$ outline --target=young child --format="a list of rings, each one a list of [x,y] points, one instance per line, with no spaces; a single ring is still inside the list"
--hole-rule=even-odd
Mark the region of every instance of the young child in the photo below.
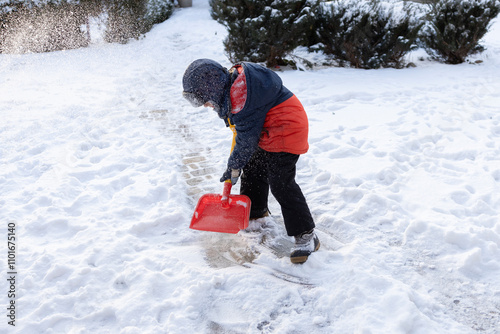
[[[236,133],[235,144],[228,161],[227,168],[220,181],[230,180],[234,185],[241,175],[241,194],[246,195],[252,200],[250,219],[257,219],[268,215],[268,199],[269,189],[280,205],[288,236],[295,236],[295,245],[290,256],[292,263],[304,263],[311,253],[319,249],[320,243],[314,231],[315,225],[303,193],[295,181],[296,165],[300,155],[308,151],[308,120],[303,106],[294,94],[285,87],[277,74],[261,65],[245,62],[233,66],[229,71],[220,64],[210,59],[198,59],[191,63],[184,73],[183,82],[183,96],[195,107],[212,107],[228,126],[235,127]]]

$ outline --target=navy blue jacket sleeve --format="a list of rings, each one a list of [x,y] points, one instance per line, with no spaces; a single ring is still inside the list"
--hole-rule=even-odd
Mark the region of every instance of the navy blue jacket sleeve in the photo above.
[[[267,112],[265,108],[260,108],[258,109],[253,109],[246,115],[241,115],[240,120],[232,121],[235,125],[237,135],[236,136],[236,143],[233,151],[228,161],[228,167],[236,169],[241,169],[246,165],[257,148],[265,119],[266,112]]]

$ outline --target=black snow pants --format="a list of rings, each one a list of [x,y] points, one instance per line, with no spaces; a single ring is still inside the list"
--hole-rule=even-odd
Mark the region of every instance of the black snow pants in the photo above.
[[[263,150],[258,148],[243,170],[240,193],[249,197],[252,201],[250,218],[254,218],[262,216],[268,208],[268,201],[269,189],[280,205],[283,216],[286,229],[289,236],[295,236],[313,229],[315,225],[304,196],[299,186],[295,181],[296,169],[296,164],[299,158],[299,155],[283,152],[276,153]]]

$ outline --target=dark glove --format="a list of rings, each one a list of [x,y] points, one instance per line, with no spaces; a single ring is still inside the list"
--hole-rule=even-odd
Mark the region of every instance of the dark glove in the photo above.
[[[220,182],[225,182],[226,180],[230,180],[233,186],[234,185],[237,183],[237,182],[241,174],[241,169],[237,169],[227,168],[220,180]]]

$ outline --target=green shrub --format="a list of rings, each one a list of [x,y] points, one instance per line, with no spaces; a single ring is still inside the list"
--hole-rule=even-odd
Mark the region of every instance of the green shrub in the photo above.
[[[225,49],[231,61],[236,62],[242,61],[265,62],[267,66],[272,67],[285,62],[285,56],[300,44],[311,25],[312,14],[319,1],[315,0],[290,0],[286,1],[264,0],[210,0],[212,18],[227,27],[228,35],[224,42]]]
[[[83,47],[90,43],[89,22],[89,17],[97,17],[105,13],[107,18],[105,25],[105,41],[125,43],[131,38],[137,38],[151,29],[154,24],[165,21],[173,13],[174,5],[171,0],[47,0],[36,2],[28,0],[7,0],[0,5],[0,53],[12,53],[45,52]]]
[[[108,16],[105,31],[104,40],[111,43],[116,42],[121,43],[125,43],[130,39],[140,37],[146,30],[146,26],[144,18],[146,14],[146,3],[142,0],[107,0],[106,3],[105,10]]]
[[[150,30],[154,24],[161,23],[170,17],[174,8],[173,2],[169,0],[105,0],[105,10],[108,15],[104,39],[108,42],[114,42],[125,43],[130,39],[134,38],[136,39]]]
[[[89,42],[88,37],[81,28],[85,21],[85,16],[80,7],[76,4],[65,1],[48,1],[37,6],[26,4],[20,1],[9,1],[0,6],[0,53],[13,53],[46,52],[83,47],[88,45]]]
[[[456,64],[464,62],[468,56],[484,49],[479,43],[480,39],[484,36],[488,29],[491,21],[497,16],[500,10],[500,6],[498,0],[441,0],[433,2],[427,25],[423,30],[421,38],[425,44],[428,53],[435,58],[443,60],[447,63]]]
[[[147,23],[148,31],[152,25],[164,22],[172,15],[174,8],[174,2],[170,0],[148,0],[146,8],[146,14],[145,18]]]
[[[318,38],[322,45],[325,53],[334,56],[342,66],[349,65],[357,68],[372,69],[383,67],[390,67],[399,68],[403,67],[403,56],[415,46],[422,23],[411,21],[410,7],[406,7],[402,13],[382,6],[377,2],[371,2],[356,0],[349,1],[336,2],[321,7],[318,12],[320,22],[318,30]]]

